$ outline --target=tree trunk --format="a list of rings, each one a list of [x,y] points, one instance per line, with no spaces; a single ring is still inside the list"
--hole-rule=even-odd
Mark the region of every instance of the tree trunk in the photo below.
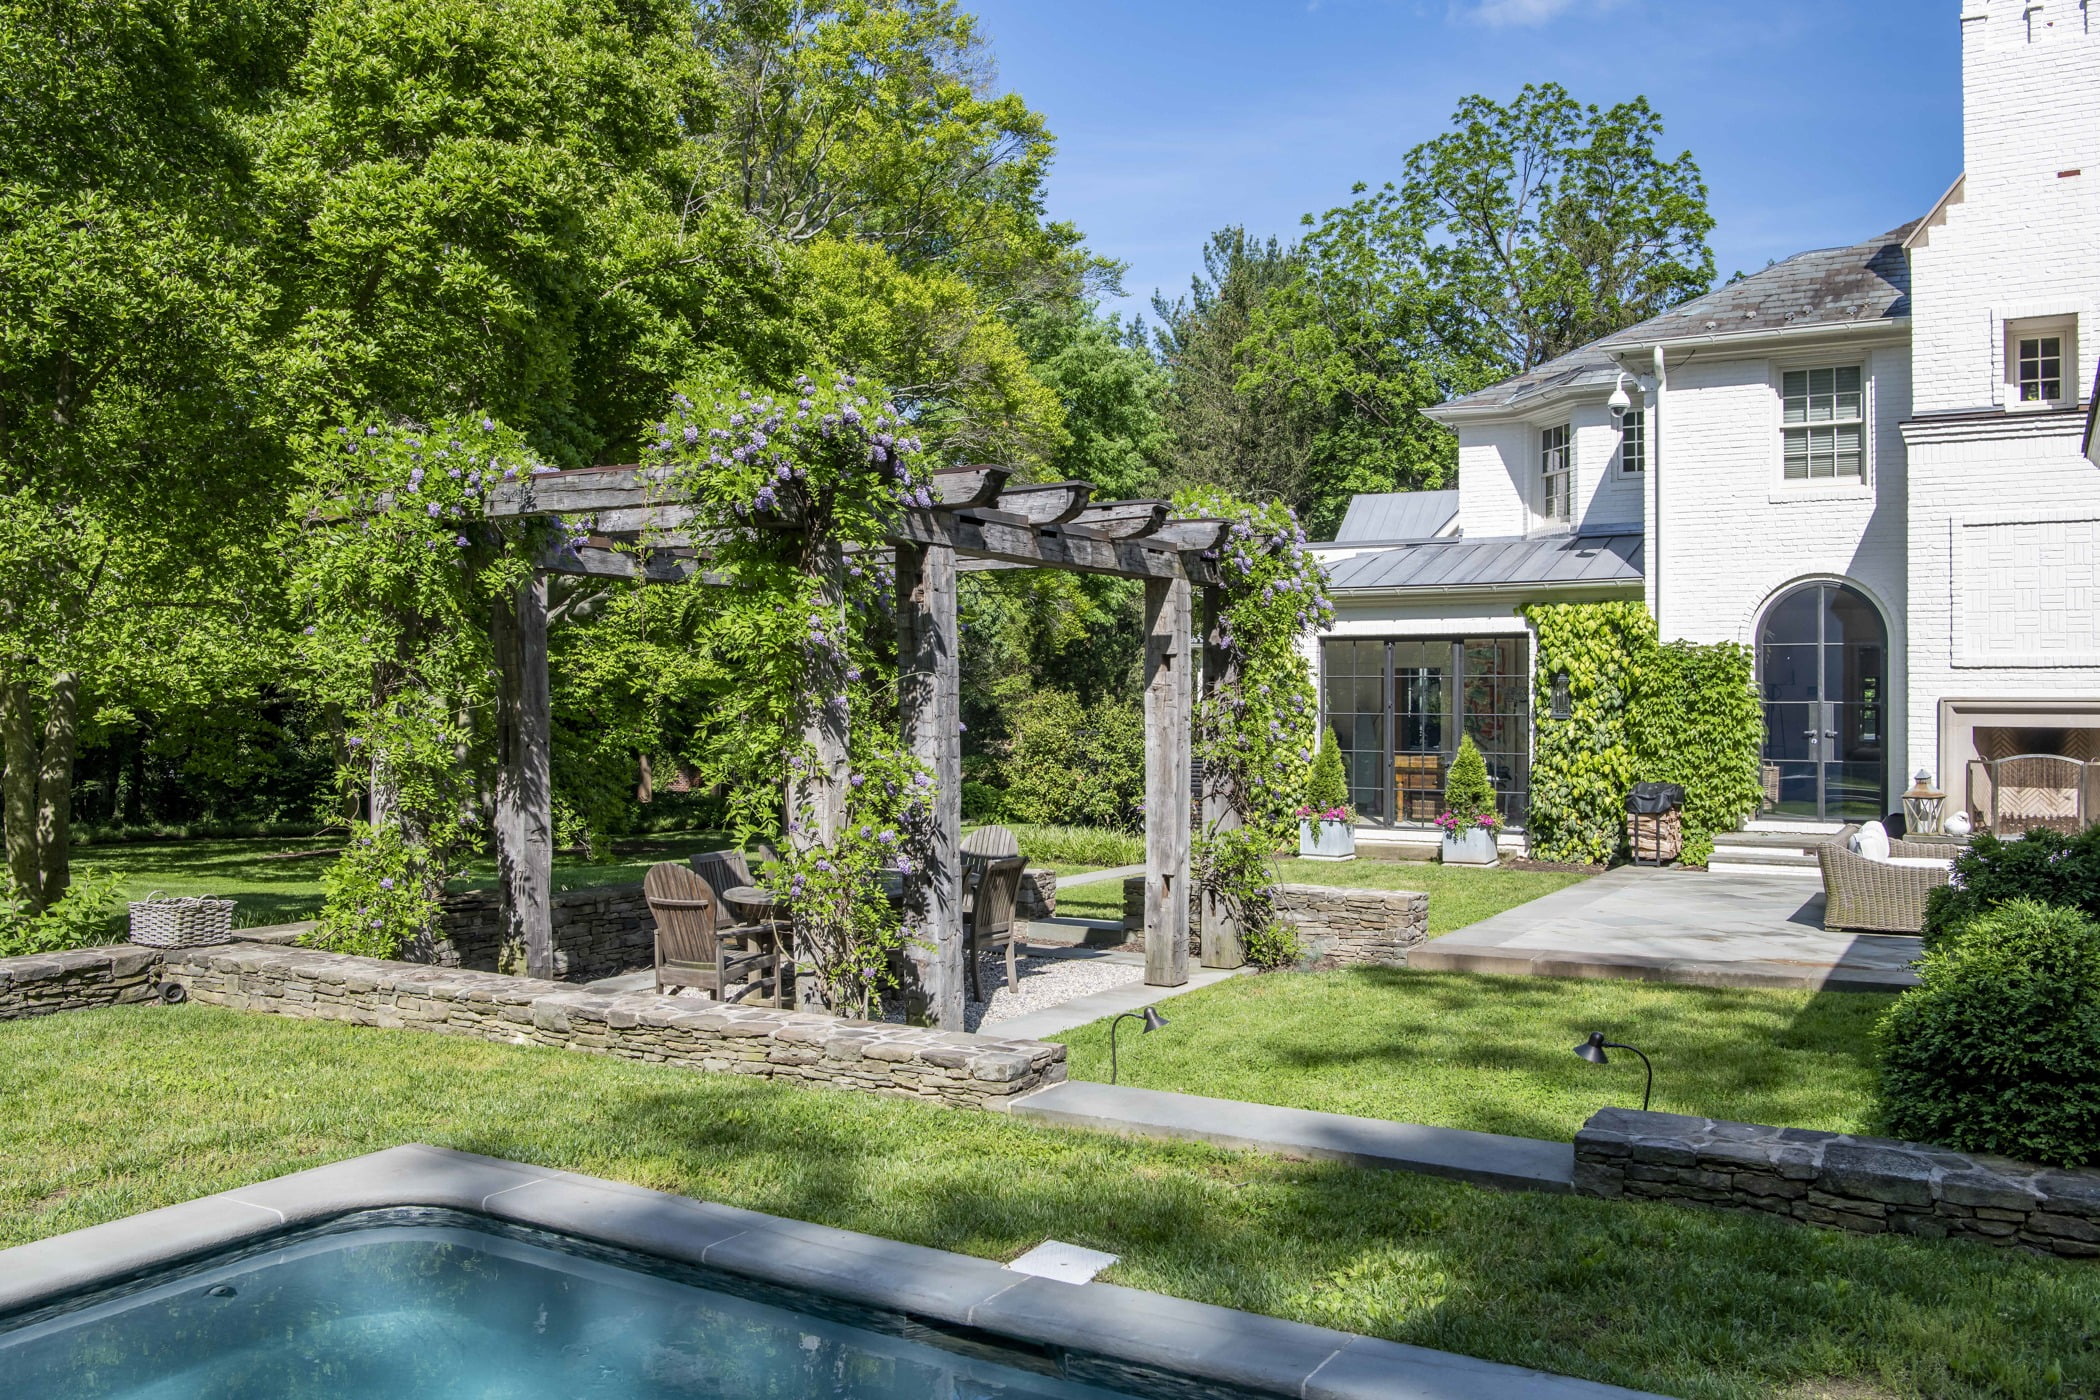
[[[49,908],[64,896],[70,884],[70,834],[73,769],[76,750],[80,680],[76,673],[61,672],[54,678],[47,707],[38,783],[38,804],[36,826],[39,881],[39,908]]]
[[[0,821],[4,823],[7,872],[32,909],[41,910],[41,883],[36,832],[38,783],[38,753],[30,689],[25,682],[12,679],[0,684],[0,761],[4,761],[4,772],[0,772]]]

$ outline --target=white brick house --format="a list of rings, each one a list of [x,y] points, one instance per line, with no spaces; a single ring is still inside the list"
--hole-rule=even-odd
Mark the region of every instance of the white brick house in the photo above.
[[[1367,823],[1403,833],[1430,814],[1443,760],[1468,731],[1487,753],[1510,816],[1521,826],[1530,747],[1531,643],[1518,609],[1528,602],[1644,597],[1666,638],[1739,642],[1756,650],[1767,715],[1767,816],[1815,824],[1891,812],[1914,769],[1927,769],[1960,804],[1988,807],[1989,759],[2039,751],[2100,760],[2100,445],[2090,401],[2100,349],[2100,16],[2083,0],[1961,0],[1966,170],[1925,218],[1852,246],[1803,254],[1430,414],[1459,434],[1459,488],[1431,499],[1359,498],[1326,556],[1340,621],[1318,648],[1323,709],[1348,755],[1354,798]]]

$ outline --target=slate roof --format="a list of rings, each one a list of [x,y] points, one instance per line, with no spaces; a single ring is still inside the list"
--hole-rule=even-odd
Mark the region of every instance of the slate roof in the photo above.
[[[1327,565],[1331,592],[1579,583],[1590,584],[1637,583],[1644,578],[1644,546],[1641,532],[1561,535],[1539,538],[1511,537],[1420,541],[1357,555]]]
[[[1908,259],[1901,244],[1919,222],[1914,220],[1884,235],[1846,247],[1805,252],[1490,387],[1449,401],[1443,408],[1509,406],[1556,388],[1614,378],[1618,367],[1607,351],[1687,339],[1811,327],[1908,320],[1911,308]]]
[[[1335,542],[1385,542],[1429,539],[1444,533],[1459,514],[1459,491],[1453,490],[1354,494],[1335,536]]]

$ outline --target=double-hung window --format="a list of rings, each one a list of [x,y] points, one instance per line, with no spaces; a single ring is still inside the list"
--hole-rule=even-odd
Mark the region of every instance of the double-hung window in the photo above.
[[[1785,371],[1782,377],[1783,413],[1783,475],[1786,480],[1863,480],[1865,428],[1862,371],[1858,365]]]
[[[1573,483],[1571,433],[1569,424],[1543,429],[1541,434],[1542,518],[1549,523],[1568,523],[1572,521],[1572,487]]]
[[[1619,466],[1623,475],[1644,473],[1647,455],[1644,410],[1626,411],[1621,420]]]

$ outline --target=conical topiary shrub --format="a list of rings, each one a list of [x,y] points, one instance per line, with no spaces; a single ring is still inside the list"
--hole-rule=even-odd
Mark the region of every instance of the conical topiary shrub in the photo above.
[[[1441,824],[1454,831],[1464,831],[1483,824],[1481,817],[1495,818],[1497,811],[1495,794],[1489,779],[1484,760],[1471,736],[1465,736],[1447,772],[1445,798],[1445,820]]]
[[[1304,803],[1315,817],[1330,811],[1346,809],[1348,798],[1347,778],[1334,730],[1330,726],[1324,729],[1316,756],[1308,777]]]

